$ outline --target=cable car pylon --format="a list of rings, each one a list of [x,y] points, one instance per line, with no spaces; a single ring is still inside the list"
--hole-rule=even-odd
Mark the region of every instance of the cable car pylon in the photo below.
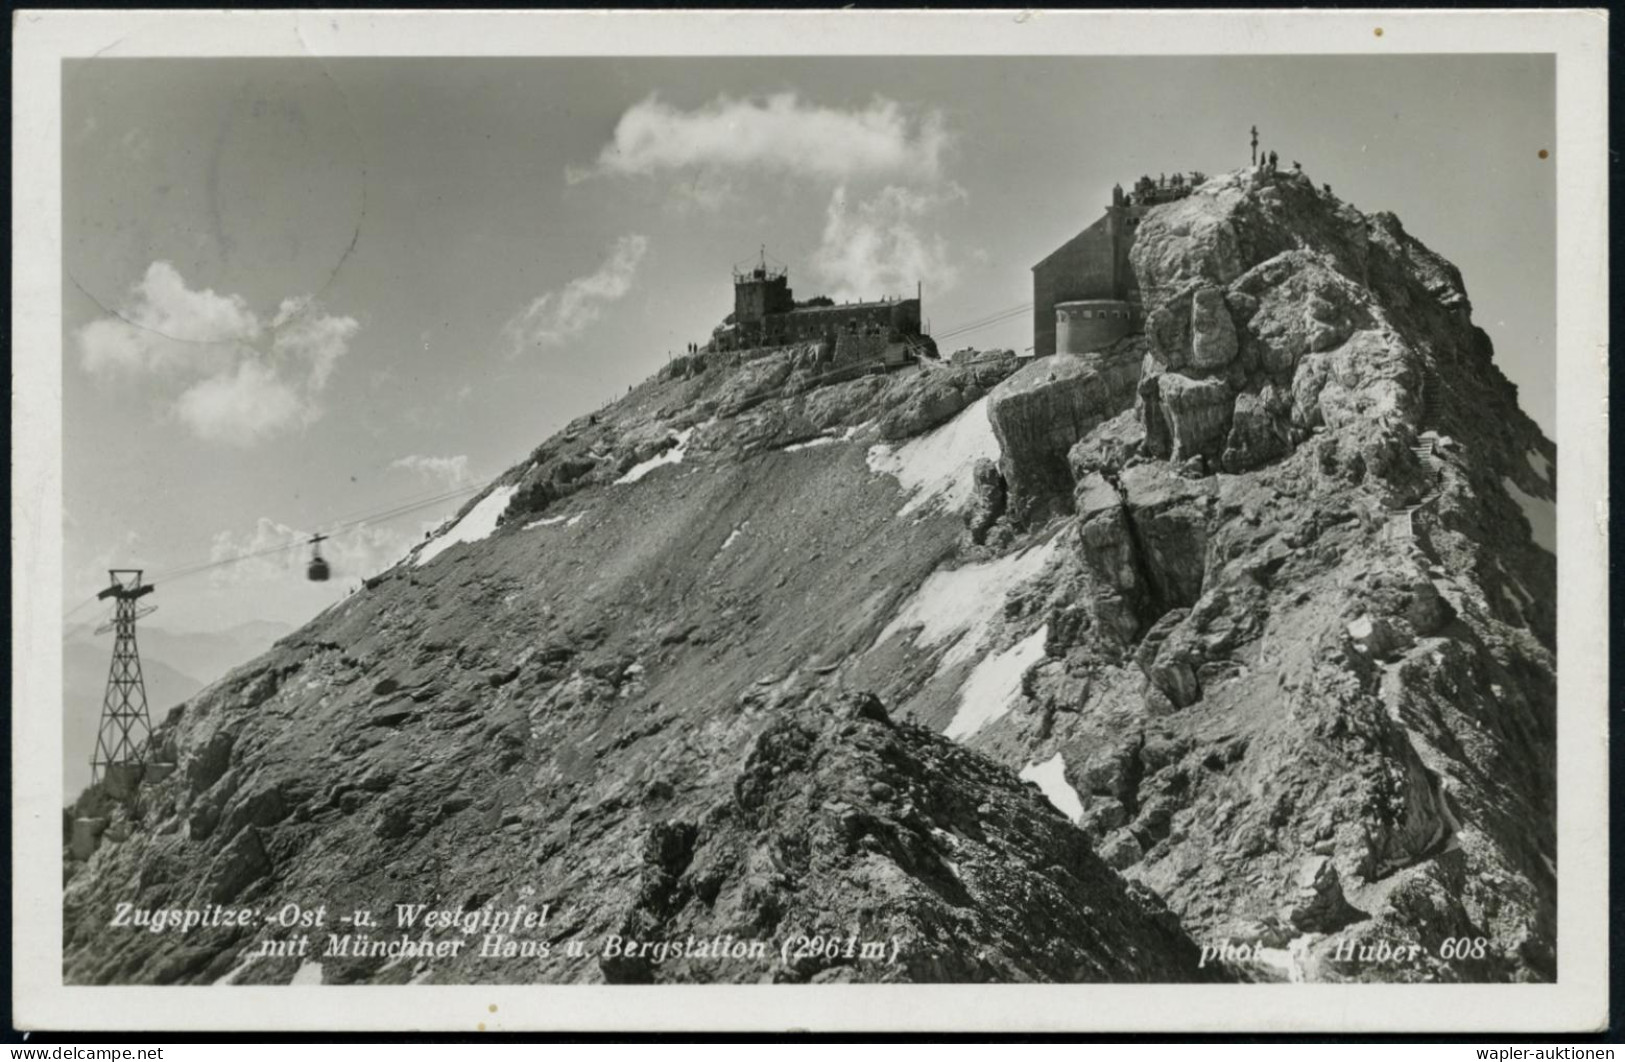
[[[115,617],[97,631],[116,630],[116,634],[96,746],[91,759],[93,784],[101,784],[110,795],[122,798],[133,794],[147,766],[148,746],[152,730],[136,638],[136,623],[139,617],[150,613],[156,606],[137,607],[137,601],[156,590],[153,584],[143,584],[141,569],[113,569],[109,571],[111,584],[97,595],[99,600],[114,599]]]

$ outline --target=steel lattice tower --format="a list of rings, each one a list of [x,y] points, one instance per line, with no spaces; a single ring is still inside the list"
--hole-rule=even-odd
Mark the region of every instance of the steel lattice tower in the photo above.
[[[155,586],[142,584],[142,570],[110,570],[111,585],[98,594],[98,600],[111,598],[116,602],[113,620],[98,631],[117,630],[103,706],[96,749],[91,760],[94,784],[101,782],[109,768],[140,768],[144,763],[145,747],[151,734],[150,718],[136,639],[136,620],[151,611],[151,607],[137,611],[137,601],[154,590]]]

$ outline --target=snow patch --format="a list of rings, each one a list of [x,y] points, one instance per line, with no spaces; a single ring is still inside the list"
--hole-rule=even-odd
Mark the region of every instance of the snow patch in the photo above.
[[[582,520],[586,514],[582,511],[573,515],[562,515],[543,518],[524,525],[521,530],[529,530],[540,527],[549,526],[555,526],[562,524],[566,527],[574,526]]]
[[[250,968],[261,956],[251,947],[244,950],[252,953],[240,961],[228,972],[212,982],[212,986],[223,986],[235,984],[238,978]]]
[[[421,549],[415,562],[416,567],[426,564],[455,544],[483,540],[493,533],[500,517],[507,507],[518,486],[514,485],[495,488],[450,529],[435,537]]]
[[[1049,801],[1075,824],[1081,819],[1084,809],[1078,793],[1065,779],[1065,757],[1059,752],[1042,764],[1030,764],[1020,772],[1020,778],[1037,783]]]
[[[812,439],[788,445],[782,448],[782,452],[796,452],[810,448],[837,443],[843,443],[851,441],[863,428],[867,427],[869,422],[849,427],[841,434],[825,434]]]
[[[809,450],[813,447],[827,447],[830,443],[849,442],[862,430],[874,422],[865,420],[862,424],[854,424],[839,435],[820,435],[816,438],[809,438],[804,442],[792,443],[783,449],[783,453],[794,453],[799,450]]]
[[[1274,968],[1285,974],[1290,983],[1303,983],[1305,979],[1305,968],[1310,948],[1321,935],[1311,933],[1301,935],[1289,941],[1286,948],[1259,948],[1257,954],[1260,961],[1266,965]]]
[[[1536,450],[1530,449],[1526,454],[1526,460],[1530,468],[1547,483],[1555,487],[1552,464]]]
[[[301,963],[290,982],[290,985],[321,985],[323,981],[323,968],[321,963],[312,961],[306,961]]]
[[[876,645],[912,627],[920,627],[914,644],[919,647],[930,647],[953,641],[940,665],[943,670],[969,658],[981,647],[991,622],[1001,611],[1008,591],[1042,573],[1059,550],[1058,536],[1043,544],[990,561],[963,565],[958,568],[933,572],[877,638]]]
[[[1508,571],[1497,559],[1495,565],[1497,571],[1506,581],[1502,588],[1506,594],[1508,586],[1520,598],[1525,606],[1536,604],[1536,599],[1521,582],[1516,575]]]
[[[696,429],[690,428],[676,434],[676,443],[656,456],[635,465],[614,482],[618,485],[634,483],[643,478],[656,469],[663,466],[681,463],[685,457],[687,444]]]
[[[959,510],[971,499],[973,491],[972,470],[978,458],[998,459],[1000,451],[988,413],[988,397],[983,397],[944,425],[895,448],[881,443],[869,449],[867,459],[871,472],[895,477],[910,497],[898,515],[904,516],[937,502],[951,511]]]
[[[958,711],[944,732],[947,737],[958,740],[972,736],[987,724],[1007,714],[1017,697],[1021,696],[1021,679],[1028,668],[1044,658],[1047,625],[1008,649],[988,656],[975,667],[961,688]]]
[[[1260,948],[1256,953],[1262,963],[1279,971],[1291,982],[1296,982],[1300,980],[1298,973],[1292,962],[1289,950],[1285,948]]]
[[[841,441],[838,436],[830,435],[824,435],[802,442],[791,444],[782,448],[782,452],[788,453],[831,444]]]
[[[1557,546],[1556,537],[1556,502],[1525,494],[1510,478],[1502,477],[1502,483],[1508,494],[1516,501],[1529,525],[1535,544],[1555,556]]]

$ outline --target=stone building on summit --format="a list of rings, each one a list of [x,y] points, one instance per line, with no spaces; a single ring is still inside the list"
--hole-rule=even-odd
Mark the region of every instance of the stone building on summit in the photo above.
[[[1143,175],[1128,194],[1118,184],[1105,214],[1033,267],[1033,352],[1037,358],[1059,353],[1088,353],[1144,328],[1143,306],[1128,255],[1141,219],[1151,207],[1181,198],[1207,178],[1201,172],[1151,178]]]
[[[734,312],[714,331],[708,348],[714,352],[766,348],[816,341],[829,347],[832,360],[879,359],[889,364],[905,362],[931,345],[921,334],[920,298],[916,297],[841,304],[823,296],[799,302],[794,299],[786,268],[769,266],[764,256],[760,263],[746,270],[734,269]]]

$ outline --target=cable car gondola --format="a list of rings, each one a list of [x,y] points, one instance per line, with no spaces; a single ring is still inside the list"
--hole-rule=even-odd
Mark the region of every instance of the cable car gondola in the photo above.
[[[328,537],[317,533],[310,541],[313,550],[312,557],[307,568],[307,579],[314,582],[324,582],[329,580],[331,574],[329,565],[320,552],[319,543]]]

